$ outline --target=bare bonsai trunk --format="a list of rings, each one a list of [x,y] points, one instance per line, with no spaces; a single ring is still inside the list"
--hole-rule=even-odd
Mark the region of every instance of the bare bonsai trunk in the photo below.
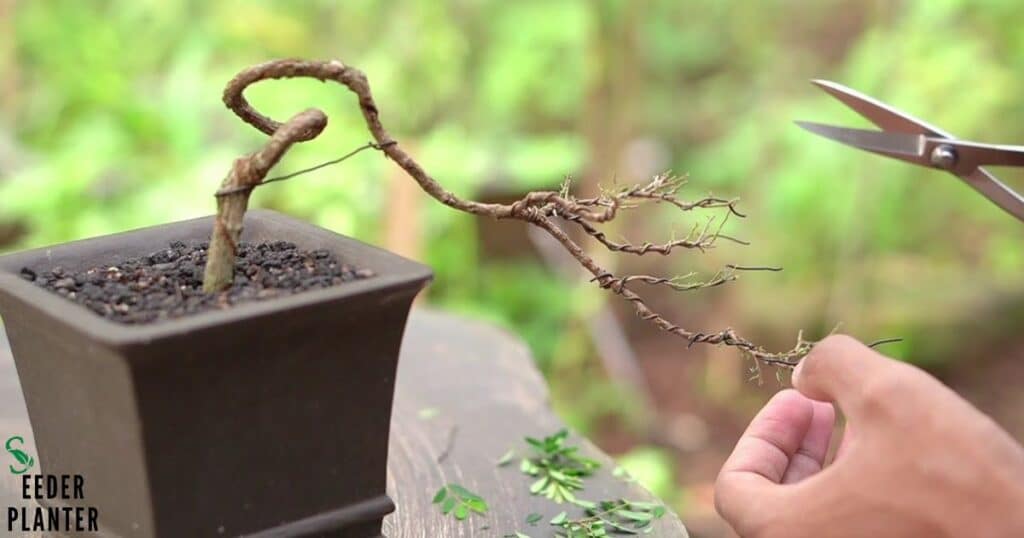
[[[223,289],[231,284],[234,259],[243,216],[251,190],[262,183],[267,172],[293,143],[314,138],[323,128],[327,120],[321,111],[308,110],[281,124],[255,111],[242,95],[246,87],[261,80],[304,77],[339,83],[354,93],[373,142],[336,162],[368,147],[380,150],[400,167],[429,195],[441,203],[459,211],[499,219],[516,219],[536,226],[553,237],[593,276],[592,281],[629,302],[639,317],[666,332],[682,338],[690,345],[697,343],[732,346],[755,359],[754,370],[759,373],[761,364],[792,368],[809,351],[813,343],[798,336],[795,346],[788,351],[772,353],[743,338],[730,328],[708,333],[689,330],[673,323],[649,308],[641,296],[631,289],[634,284],[662,287],[675,291],[684,291],[720,285],[735,279],[736,271],[779,269],[729,265],[708,280],[697,282],[686,277],[668,278],[644,275],[617,276],[602,268],[562,227],[575,226],[585,235],[612,252],[640,255],[655,253],[667,255],[678,249],[706,250],[714,247],[718,238],[743,243],[719,232],[729,215],[744,216],[735,209],[736,201],[710,196],[691,202],[678,199],[675,194],[686,181],[670,174],[657,175],[650,182],[613,191],[604,191],[592,198],[578,198],[570,193],[568,180],[562,190],[532,192],[512,204],[492,204],[463,199],[446,190],[394,141],[383,125],[366,77],[361,71],[336,61],[276,60],[245,69],[229,82],[224,93],[224,103],[246,122],[272,137],[263,150],[236,161],[218,194],[218,215],[211,242],[204,289],[211,292]],[[622,211],[633,209],[646,203],[670,205],[681,211],[711,208],[722,208],[726,213],[716,225],[712,217],[702,226],[696,226],[684,237],[657,244],[645,242],[639,244],[609,239],[598,226],[612,220]]]
[[[326,125],[327,117],[318,109],[309,109],[298,114],[275,130],[270,139],[262,150],[236,160],[217,194],[217,213],[208,251],[208,257],[204,275],[203,286],[205,292],[210,293],[224,290],[232,285],[237,247],[243,227],[242,223],[252,189],[261,183],[269,171],[280,159],[293,143],[316,138]]]

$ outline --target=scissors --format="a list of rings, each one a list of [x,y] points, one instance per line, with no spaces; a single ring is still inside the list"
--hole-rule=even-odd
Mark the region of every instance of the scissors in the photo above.
[[[797,120],[797,125],[813,133],[856,148],[919,165],[946,171],[956,176],[1017,219],[1024,221],[1024,198],[982,167],[986,165],[1024,167],[1024,146],[994,145],[960,140],[948,133],[861,93],[836,83],[814,79],[813,83],[876,125],[881,131],[844,128]]]

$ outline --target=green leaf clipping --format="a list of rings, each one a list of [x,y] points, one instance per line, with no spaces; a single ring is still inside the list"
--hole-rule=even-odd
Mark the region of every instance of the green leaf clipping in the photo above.
[[[510,449],[497,461],[497,466],[502,467],[506,466],[512,462],[515,456],[514,450]]]
[[[666,513],[664,506],[653,503],[621,500],[594,502],[578,500],[573,502],[585,510],[585,516],[575,519],[570,519],[566,512],[561,512],[549,521],[551,525],[560,529],[554,536],[560,538],[602,538],[614,534],[638,535],[651,533],[653,529],[652,523]]]
[[[436,504],[442,502],[446,496],[447,492],[447,487],[443,487],[438,490],[433,499],[432,503]]]
[[[525,442],[533,451],[533,455],[520,460],[520,471],[525,474],[537,478],[530,486],[529,491],[535,495],[541,495],[557,503],[576,501],[575,492],[583,490],[584,478],[591,476],[600,466],[599,462],[579,454],[579,448],[567,444],[569,434],[568,430],[563,429],[542,439],[526,437]]]
[[[488,512],[489,507],[483,498],[458,484],[447,484],[438,491],[433,498],[432,503],[440,505],[441,512],[446,515],[450,514],[457,520],[465,520],[473,513],[484,515]]]

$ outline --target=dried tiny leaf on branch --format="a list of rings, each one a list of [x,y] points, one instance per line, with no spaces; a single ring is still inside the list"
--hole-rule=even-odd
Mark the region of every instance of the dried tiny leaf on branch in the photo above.
[[[370,146],[382,152],[399,166],[429,195],[444,205],[471,214],[498,219],[515,219],[534,225],[552,237],[593,276],[593,281],[629,302],[639,317],[664,331],[684,339],[690,345],[700,343],[735,347],[755,359],[757,365],[765,364],[791,368],[808,352],[812,344],[801,339],[793,349],[778,353],[770,352],[743,338],[730,328],[709,333],[688,330],[673,323],[654,311],[630,287],[631,283],[665,286],[678,292],[720,285],[733,279],[736,271],[764,269],[729,266],[710,280],[688,284],[677,279],[638,275],[617,276],[601,267],[557,222],[575,226],[609,250],[642,256],[651,253],[667,255],[680,248],[704,251],[713,247],[718,239],[743,242],[720,233],[728,215],[744,217],[736,208],[737,200],[709,196],[693,201],[681,200],[676,194],[686,179],[672,174],[659,174],[646,183],[604,192],[593,198],[577,198],[570,191],[568,181],[560,191],[533,191],[512,204],[484,203],[460,198],[443,187],[393,139],[383,125],[367,78],[361,71],[337,61],[309,61],[288,59],[268,62],[245,69],[229,82],[224,93],[224,103],[244,121],[272,137],[268,149],[238,161],[227,179],[240,184],[232,187],[226,179],[223,194],[232,204],[225,204],[213,237],[222,243],[218,258],[219,270],[207,270],[209,281],[203,284],[207,290],[223,289],[231,281],[222,275],[233,266],[227,263],[239,232],[248,193],[259,184],[269,168],[292,143],[314,138],[323,127],[312,123],[296,123],[296,118],[282,124],[259,113],[244,99],[243,92],[251,84],[264,80],[303,77],[339,83],[354,93],[364,120],[373,140]],[[659,244],[646,241],[640,244],[610,240],[599,228],[600,224],[613,220],[620,210],[635,209],[645,203],[667,204],[681,211],[721,208],[727,212],[716,227],[713,219],[691,231],[686,237]],[[280,151],[276,153],[268,151],[272,144]]]

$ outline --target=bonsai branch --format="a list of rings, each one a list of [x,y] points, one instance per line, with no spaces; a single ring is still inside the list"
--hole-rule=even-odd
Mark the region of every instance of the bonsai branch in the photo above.
[[[400,167],[430,196],[453,209],[480,216],[524,221],[548,233],[593,276],[594,282],[629,302],[638,316],[664,331],[686,340],[689,346],[699,343],[734,347],[756,359],[755,368],[762,364],[791,368],[809,351],[813,343],[799,337],[793,349],[779,353],[770,352],[740,336],[730,328],[710,333],[692,331],[675,324],[654,311],[629,286],[635,282],[682,291],[717,286],[734,279],[737,270],[779,270],[771,267],[747,267],[731,265],[707,281],[687,283],[679,278],[669,279],[643,275],[617,276],[601,267],[557,222],[561,221],[575,227],[611,251],[640,255],[655,253],[667,255],[677,248],[708,250],[720,238],[744,244],[739,240],[722,234],[721,229],[729,215],[744,217],[736,208],[737,201],[709,196],[696,201],[685,201],[677,198],[677,192],[686,180],[669,174],[656,175],[650,182],[614,191],[603,191],[593,198],[577,198],[571,194],[568,181],[559,191],[532,192],[512,204],[485,203],[460,198],[442,186],[393,139],[383,124],[366,76],[359,70],[337,61],[310,61],[288,59],[268,62],[245,69],[229,82],[224,92],[223,102],[243,120],[272,138],[264,150],[236,161],[218,196],[218,215],[204,287],[209,291],[220,290],[230,284],[233,258],[249,193],[292,143],[313,139],[323,128],[327,120],[320,111],[307,111],[282,124],[255,111],[242,94],[249,85],[263,80],[305,77],[338,83],[354,93],[366,125],[374,141],[369,147],[380,150]],[[695,227],[686,237],[661,244],[617,242],[607,238],[597,225],[613,220],[620,210],[631,210],[647,202],[670,205],[682,211],[719,208],[726,209],[726,215],[716,228],[711,218],[703,227]]]

